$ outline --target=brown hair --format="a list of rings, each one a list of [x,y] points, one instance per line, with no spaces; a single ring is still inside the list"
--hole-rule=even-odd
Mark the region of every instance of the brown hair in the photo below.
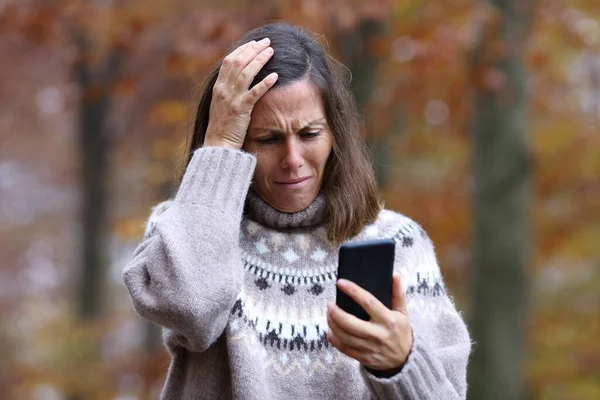
[[[348,79],[344,79],[346,71],[343,66],[332,59],[314,37],[303,28],[280,22],[263,25],[249,32],[245,36],[232,46],[232,50],[244,43],[268,37],[274,50],[274,55],[256,76],[250,87],[252,87],[273,72],[277,72],[278,79],[274,87],[283,86],[307,77],[319,88],[324,102],[327,121],[333,135],[333,150],[326,164],[322,190],[326,198],[328,217],[328,239],[338,244],[355,236],[368,224],[374,222],[382,206],[377,187],[372,166],[368,158],[364,138],[364,127],[359,115],[354,97],[348,87]],[[209,75],[204,85],[196,117],[193,134],[187,150],[187,165],[191,160],[194,150],[202,146],[207,128],[212,92],[222,60]]]

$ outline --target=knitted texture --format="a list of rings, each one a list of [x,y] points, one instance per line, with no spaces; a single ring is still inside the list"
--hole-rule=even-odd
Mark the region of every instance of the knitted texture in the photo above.
[[[403,215],[387,210],[381,212],[376,222],[366,227],[355,239],[395,238],[396,244],[395,270],[400,273],[407,296],[407,303],[414,341],[409,357],[401,372],[390,378],[378,378],[327,342],[326,303],[334,300],[338,250],[327,238],[324,197],[320,195],[307,210],[292,214],[278,213],[249,189],[256,161],[254,156],[239,151],[217,148],[203,148],[195,152],[175,199],[156,206],[147,222],[146,235],[122,273],[135,309],[142,316],[164,327],[163,338],[172,359],[161,397],[167,399],[460,399],[466,398],[466,369],[471,347],[468,331],[447,293],[436,259],[432,243],[418,224]]]

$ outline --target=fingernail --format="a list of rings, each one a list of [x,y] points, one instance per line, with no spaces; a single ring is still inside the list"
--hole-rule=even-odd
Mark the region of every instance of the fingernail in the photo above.
[[[271,40],[269,38],[265,38],[261,40],[257,43],[263,44],[267,43]]]
[[[340,279],[336,282],[338,282],[338,286],[343,287],[347,287],[348,283],[345,279]]]

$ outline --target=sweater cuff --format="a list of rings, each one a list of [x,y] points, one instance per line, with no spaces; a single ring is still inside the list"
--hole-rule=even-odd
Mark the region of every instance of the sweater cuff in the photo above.
[[[249,187],[251,183],[256,163],[256,157],[240,150],[235,150],[222,147],[205,147],[195,150],[192,158],[187,168],[175,198],[175,202],[201,205],[215,209],[220,209],[227,213],[232,213],[237,216],[241,216]]]
[[[389,378],[379,378],[367,371],[363,365],[360,366],[360,372],[367,386],[375,399],[398,399],[413,400],[422,399],[424,393],[436,393],[444,384],[444,369],[440,362],[432,358],[432,352],[428,345],[413,331],[413,346],[406,362],[403,366],[401,372]]]

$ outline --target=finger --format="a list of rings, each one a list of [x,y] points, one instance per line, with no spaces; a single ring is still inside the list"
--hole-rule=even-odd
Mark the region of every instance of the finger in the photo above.
[[[328,318],[331,318],[335,324],[345,331],[354,336],[366,339],[371,339],[377,336],[378,331],[376,325],[370,322],[361,320],[353,315],[346,312],[335,304],[330,303],[328,306]]]
[[[228,55],[226,58],[229,59],[233,60],[234,59],[243,52],[249,47],[255,45],[256,41],[252,40],[241,45]]]
[[[364,352],[361,351],[348,346],[344,344],[334,332],[328,330],[327,337],[329,342],[337,349],[341,352],[354,359],[362,363],[364,359]]]
[[[392,299],[391,304],[392,310],[399,311],[408,316],[408,312],[406,302],[406,297],[404,289],[401,282],[401,278],[399,274],[395,273],[394,272],[393,279]]]
[[[278,73],[271,73],[260,82],[253,87],[244,97],[243,101],[248,104],[253,106],[276,82],[278,79]]]
[[[268,38],[262,40],[251,45],[247,47],[239,54],[229,62],[229,68],[228,72],[227,81],[233,86],[237,80],[240,74],[253,59],[264,50],[269,47],[270,41]]]
[[[390,310],[370,293],[353,282],[343,279],[339,279],[337,282],[337,286],[345,293],[353,299],[370,315],[372,319],[379,320],[384,319],[386,315]]]
[[[249,47],[254,45],[256,43],[254,40],[241,45],[224,58],[221,67],[219,71],[218,79],[225,81],[227,78],[232,65],[234,60],[243,52]]]
[[[329,330],[331,330],[340,341],[342,343],[346,346],[348,346],[359,350],[368,351],[371,349],[372,343],[365,339],[361,337],[355,336],[344,330],[328,315],[327,319]]]
[[[237,79],[236,85],[237,89],[248,89],[255,77],[272,56],[274,51],[272,47],[268,47],[261,52],[242,70]]]

